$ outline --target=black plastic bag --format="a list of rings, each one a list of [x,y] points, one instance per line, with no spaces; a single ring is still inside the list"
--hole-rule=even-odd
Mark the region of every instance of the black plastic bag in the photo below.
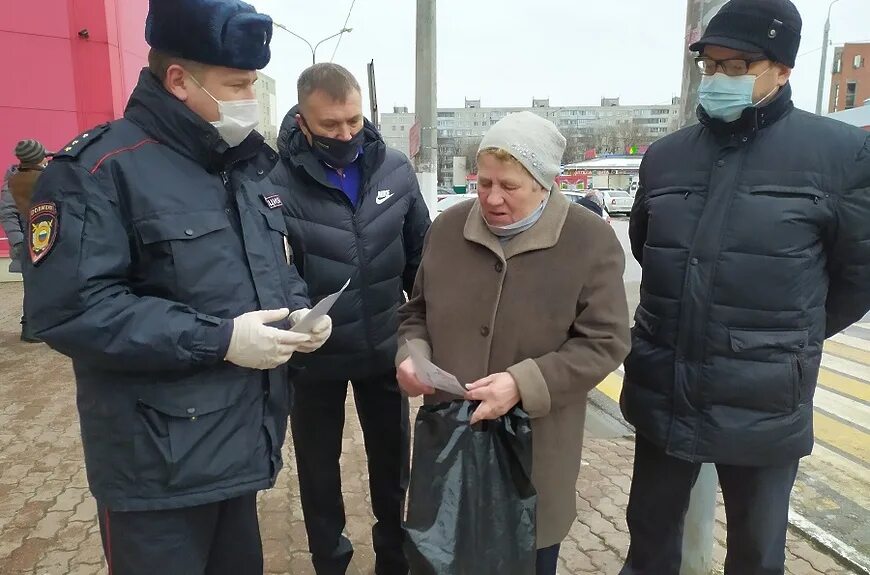
[[[475,405],[467,401],[421,407],[416,420],[413,457],[406,526],[408,535],[406,550],[412,575],[529,575],[535,572],[536,546],[535,514],[536,494],[531,482],[532,454],[531,424],[527,414],[516,408],[498,420],[469,425]]]

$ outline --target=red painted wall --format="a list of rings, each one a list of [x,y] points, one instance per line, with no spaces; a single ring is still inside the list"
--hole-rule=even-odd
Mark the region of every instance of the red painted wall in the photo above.
[[[0,70],[4,70],[5,77],[0,95],[0,168],[3,173],[15,161],[13,150],[18,140],[31,138],[40,140],[50,150],[56,150],[90,127],[120,117],[142,67],[146,65],[148,48],[144,40],[144,24],[148,8],[148,0],[0,0]],[[0,258],[6,254],[5,235],[0,228]],[[85,28],[90,38],[84,39],[77,34]]]

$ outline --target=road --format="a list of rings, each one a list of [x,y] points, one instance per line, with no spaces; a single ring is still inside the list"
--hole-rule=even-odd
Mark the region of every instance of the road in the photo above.
[[[816,444],[812,455],[802,461],[792,500],[792,520],[811,530],[815,527],[847,546],[846,552],[855,551],[862,560],[870,564],[870,443],[870,316],[862,322],[826,342],[818,385],[814,400],[814,425]],[[630,254],[627,219],[613,219],[613,227],[626,253],[626,269],[625,280],[631,309],[636,308],[641,270]],[[607,378],[599,388],[612,401],[617,402],[622,385],[622,375],[620,371]]]

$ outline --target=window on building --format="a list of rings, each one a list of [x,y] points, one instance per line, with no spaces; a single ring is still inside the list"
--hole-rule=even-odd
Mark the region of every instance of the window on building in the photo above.
[[[864,63],[864,56],[859,54],[854,57],[853,63],[853,67],[856,69],[863,67]]]
[[[396,125],[392,125],[392,131],[396,131],[397,130],[397,126]]]
[[[833,87],[831,99],[832,107],[832,111],[835,112],[839,110],[839,104],[840,90],[841,86],[840,83],[836,83]]]
[[[841,73],[842,69],[842,50],[837,50],[834,57],[833,68],[833,74],[837,74]]]
[[[845,109],[850,109],[855,107],[856,96],[857,90],[857,81],[850,81],[846,83],[845,105]]]
[[[403,125],[400,127],[401,131],[405,131],[405,126]]]

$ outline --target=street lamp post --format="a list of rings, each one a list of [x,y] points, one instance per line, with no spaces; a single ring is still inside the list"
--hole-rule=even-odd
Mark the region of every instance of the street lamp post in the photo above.
[[[826,58],[828,50],[831,14],[832,7],[840,0],[833,0],[829,6],[824,29],[821,60],[816,107],[815,113],[819,116],[822,112],[822,104],[824,89],[826,69]]]
[[[352,28],[345,28],[328,37],[321,40],[314,45],[311,44],[308,40],[294,32],[282,24],[275,22],[274,26],[281,29],[306,43],[311,51],[312,59],[312,65],[316,64],[316,52],[319,46],[325,42],[343,34],[352,32]]]

